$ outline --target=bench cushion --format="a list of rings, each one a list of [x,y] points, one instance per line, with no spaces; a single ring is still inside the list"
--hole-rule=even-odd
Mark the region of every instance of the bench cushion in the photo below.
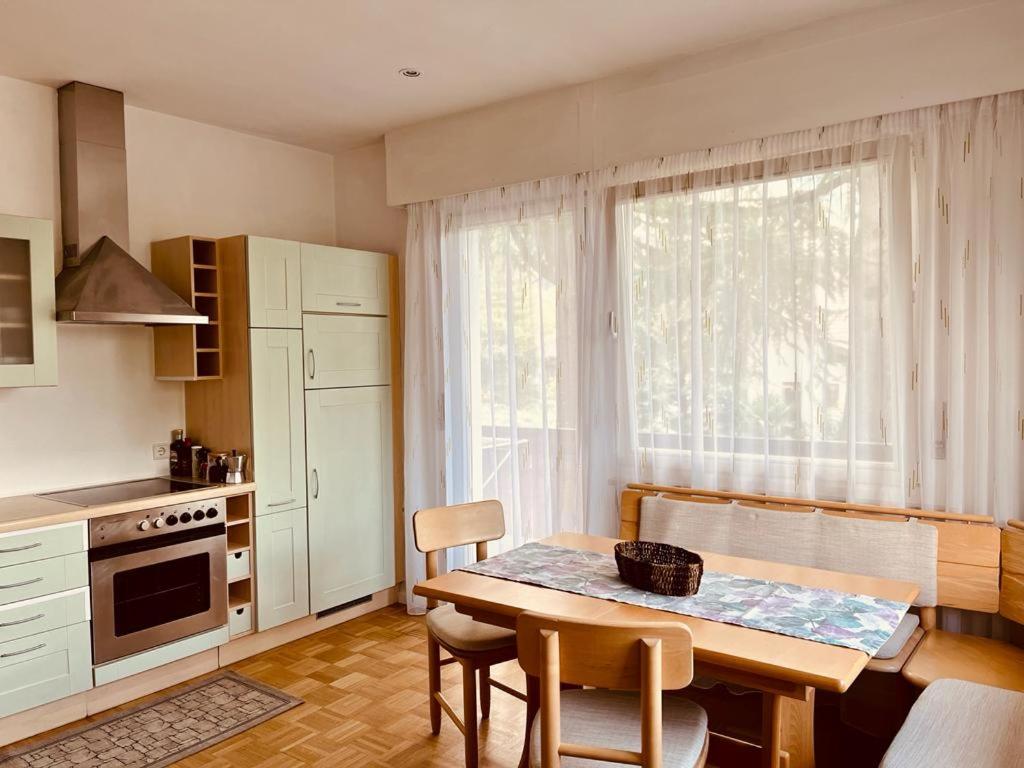
[[[920,622],[919,616],[908,612],[903,618],[894,633],[876,653],[874,658],[885,660],[894,658],[901,653],[905,645],[909,641]]]
[[[880,768],[963,768],[1023,768],[1024,761],[1024,694],[964,681],[944,679],[929,685],[912,708],[908,717],[883,759]]]

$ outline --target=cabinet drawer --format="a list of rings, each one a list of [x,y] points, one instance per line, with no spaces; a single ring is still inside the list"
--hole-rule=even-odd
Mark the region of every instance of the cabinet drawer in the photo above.
[[[227,577],[229,581],[248,576],[250,573],[250,552],[247,550],[231,553],[227,555]]]
[[[387,386],[390,382],[390,326],[387,318],[303,314],[303,338],[306,349],[304,358],[305,372],[304,380],[306,389],[316,389],[373,386]]]
[[[88,567],[87,554],[82,552],[44,560],[0,568],[0,605],[56,593],[88,585]]]
[[[90,646],[90,622],[80,623],[0,644],[0,717],[35,707],[92,688],[92,664]]]
[[[0,535],[0,567],[57,557],[86,550],[86,527],[83,521],[68,524],[17,532]]]
[[[389,314],[389,257],[385,254],[303,243],[301,249],[302,311],[307,312],[320,312],[354,314],[385,315]]]
[[[229,616],[229,631],[231,636],[239,635],[248,632],[252,630],[252,615],[251,606],[247,606],[237,609],[231,610]]]
[[[75,591],[21,602],[0,609],[0,643],[87,621],[90,619],[88,589],[82,588]]]

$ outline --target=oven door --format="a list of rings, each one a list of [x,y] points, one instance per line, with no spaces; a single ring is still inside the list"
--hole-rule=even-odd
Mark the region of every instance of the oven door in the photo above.
[[[106,546],[90,551],[90,564],[93,616],[93,662],[98,665],[205,631],[223,626],[227,623],[226,546],[225,529],[223,524],[144,540]]]

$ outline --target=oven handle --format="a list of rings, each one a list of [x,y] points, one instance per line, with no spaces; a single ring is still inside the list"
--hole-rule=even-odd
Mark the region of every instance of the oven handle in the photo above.
[[[20,582],[10,584],[0,585],[0,589],[5,589],[16,588],[26,586],[37,583],[44,580],[44,577],[37,577],[32,579]]]
[[[172,533],[149,537],[140,540],[108,544],[90,548],[89,553],[89,562],[93,563],[134,553],[148,552],[194,541],[198,541],[225,536],[226,529],[224,523],[218,523],[197,528],[185,529],[180,529]]]
[[[38,650],[46,647],[46,643],[41,643],[37,645],[20,651],[5,653],[0,653],[0,659],[18,656]]]

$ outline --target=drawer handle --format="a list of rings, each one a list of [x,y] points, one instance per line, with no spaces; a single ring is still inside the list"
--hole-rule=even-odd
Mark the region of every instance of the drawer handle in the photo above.
[[[18,620],[0,623],[0,629],[16,626],[28,623],[45,617],[45,614],[38,614],[30,617]]]
[[[42,643],[35,646],[20,651],[5,653],[0,654],[0,659],[3,659],[17,656],[32,652],[46,647],[46,643]]]
[[[336,302],[336,306],[343,307],[361,307],[363,303],[359,302],[344,302],[340,301]]]
[[[239,551],[239,552],[232,553],[232,555],[236,560],[240,560],[243,556],[244,552]]]
[[[313,488],[313,498],[317,499],[319,495],[319,488],[318,473],[315,467],[312,472]]]
[[[21,587],[33,584],[44,580],[44,577],[36,577],[36,578],[16,583],[4,585],[0,585],[0,589],[5,589]]]
[[[315,376],[315,371],[316,367],[314,350],[312,348],[308,350],[309,365],[310,369],[309,378],[312,380]]]
[[[240,608],[235,611],[236,615],[241,616],[244,614],[245,608]]]
[[[267,507],[276,507],[284,505],[295,502],[295,498],[291,498],[286,500],[278,502],[267,504]]]
[[[34,543],[17,547],[4,549],[0,549],[0,554],[6,554],[18,552],[32,549],[37,548],[42,546],[42,542],[36,542]]]

